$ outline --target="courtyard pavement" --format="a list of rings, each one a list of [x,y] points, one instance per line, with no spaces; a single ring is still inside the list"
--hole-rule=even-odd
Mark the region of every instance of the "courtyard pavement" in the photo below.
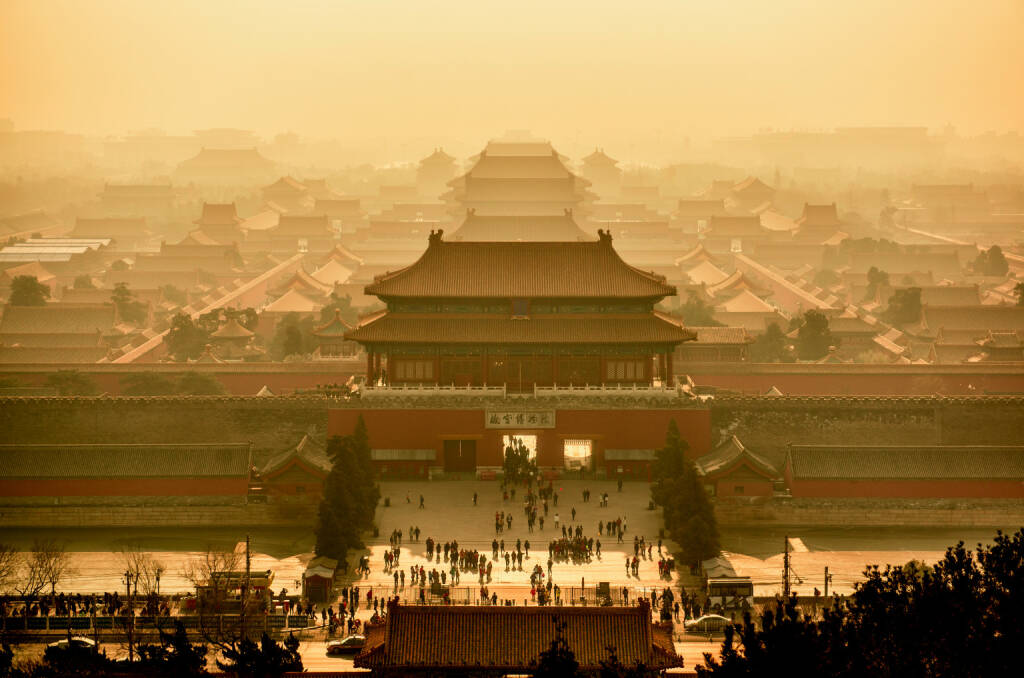
[[[546,569],[548,543],[561,537],[561,528],[555,529],[555,513],[559,515],[559,525],[582,525],[584,536],[602,541],[602,556],[581,564],[554,562],[552,580],[563,589],[563,600],[569,587],[593,587],[607,581],[613,590],[629,587],[631,600],[677,582],[659,577],[657,539],[661,524],[660,511],[648,511],[649,487],[646,483],[624,483],[621,493],[611,481],[563,480],[553,486],[559,497],[557,507],[551,501],[544,528],[529,532],[523,508],[523,488],[518,488],[515,500],[503,500],[500,483],[489,481],[382,482],[382,497],[389,497],[391,505],[378,507],[379,538],[368,540],[371,573],[360,578],[346,577],[343,585],[358,585],[365,600],[366,586],[373,586],[376,597],[399,594],[402,598],[418,596],[409,579],[409,566],[421,564],[426,571],[448,569],[448,563],[427,559],[425,542],[429,536],[440,544],[457,539],[460,548],[476,549],[492,560],[492,539],[504,540],[506,550],[514,551],[517,539],[531,542],[529,556],[524,558],[522,570],[506,571],[502,555],[495,562],[488,588],[502,599],[511,599],[520,604],[530,597],[530,572],[537,563]],[[393,530],[404,531],[398,569],[406,571],[406,587],[395,592],[393,574],[383,569],[383,557]],[[641,558],[637,577],[626,573],[625,557],[633,558],[633,536],[641,536],[654,546],[651,560]],[[598,523],[613,521],[621,517],[627,527],[621,544],[612,536],[598,534]],[[496,511],[513,515],[512,527],[496,534],[494,527]],[[464,572],[459,586],[472,589],[475,602],[480,586],[478,577]],[[409,530],[420,527],[420,541],[410,541]],[[600,493],[608,492],[608,507],[600,507]],[[662,544],[665,557],[675,545],[666,541]],[[591,501],[583,502],[583,489],[591,489]],[[472,505],[474,491],[479,498],[476,506]],[[424,508],[419,508],[419,496],[424,497]]]

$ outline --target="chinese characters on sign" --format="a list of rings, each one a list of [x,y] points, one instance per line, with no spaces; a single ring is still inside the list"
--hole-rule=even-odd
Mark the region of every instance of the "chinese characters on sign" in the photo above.
[[[551,410],[543,410],[539,411],[485,411],[485,428],[496,429],[535,428],[555,428],[555,412]]]

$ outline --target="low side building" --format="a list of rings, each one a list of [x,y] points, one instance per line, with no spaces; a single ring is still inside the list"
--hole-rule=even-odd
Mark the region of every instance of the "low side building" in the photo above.
[[[375,674],[413,676],[425,675],[436,676],[531,674],[541,652],[546,651],[556,636],[556,624],[564,624],[563,636],[583,671],[598,671],[601,661],[608,659],[608,646],[614,646],[619,660],[628,667],[639,663],[659,671],[682,666],[682,657],[676,654],[669,629],[652,623],[650,606],[645,601],[634,607],[517,607],[495,606],[408,606],[391,602],[384,624],[368,627],[366,644],[354,661],[355,667],[372,669]]]
[[[696,333],[696,340],[678,345],[675,351],[675,360],[678,365],[694,362],[742,362],[749,359],[749,346],[754,340],[745,327],[701,327],[691,326],[687,328]]]
[[[324,556],[316,556],[309,562],[303,576],[303,597],[313,602],[322,603],[331,601],[338,561]]]
[[[58,445],[0,445],[0,503],[11,506],[94,505],[207,505],[244,504],[247,500],[252,450],[252,445],[245,444],[90,444]]]
[[[784,476],[794,498],[854,497],[891,498],[1024,498],[1024,447],[1012,446],[958,445],[789,445]]]
[[[697,471],[710,495],[721,498],[756,497],[769,497],[773,495],[775,483],[783,479],[775,467],[765,458],[747,449],[736,436],[731,436],[725,442],[709,454],[695,460]]]
[[[306,434],[296,446],[268,460],[260,469],[260,482],[267,495],[273,499],[318,499],[322,493],[323,483],[333,465],[322,445]]]

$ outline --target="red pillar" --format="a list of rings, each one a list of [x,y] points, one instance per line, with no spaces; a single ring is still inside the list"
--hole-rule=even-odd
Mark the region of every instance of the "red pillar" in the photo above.
[[[666,377],[667,382],[670,387],[674,385],[673,364],[673,359],[674,357],[672,349],[668,349],[666,353],[667,360]]]
[[[367,350],[367,370],[366,377],[368,383],[372,384],[373,380],[374,355],[372,351]]]

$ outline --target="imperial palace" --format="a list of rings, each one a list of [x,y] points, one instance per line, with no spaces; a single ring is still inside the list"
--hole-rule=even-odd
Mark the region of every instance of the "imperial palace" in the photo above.
[[[367,381],[381,385],[436,384],[459,386],[499,386],[510,392],[533,392],[535,387],[617,385],[663,386],[673,384],[673,354],[677,345],[696,337],[676,320],[654,310],[654,305],[677,291],[660,276],[627,265],[614,250],[611,235],[602,231],[597,241],[551,242],[445,242],[442,231],[434,231],[421,258],[403,270],[379,276],[364,290],[385,302],[387,309],[366,318],[346,336],[367,349]]]

